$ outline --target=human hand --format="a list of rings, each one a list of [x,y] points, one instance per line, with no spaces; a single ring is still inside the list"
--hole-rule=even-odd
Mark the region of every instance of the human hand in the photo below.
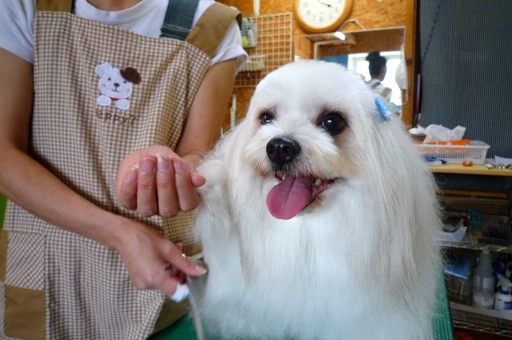
[[[157,214],[163,217],[173,217],[180,211],[190,211],[197,207],[201,199],[194,188],[204,185],[206,179],[197,172],[192,164],[185,159],[181,158],[169,148],[162,146],[154,146],[146,149],[137,151],[127,156],[120,165],[117,178],[117,200],[124,208],[135,210],[142,216],[148,217]]]
[[[182,255],[182,245],[178,243],[176,245],[164,238],[161,234],[149,227],[140,223],[134,221],[128,220],[130,226],[126,228],[126,232],[121,235],[114,248],[120,253],[122,261],[126,265],[131,279],[135,287],[140,290],[151,289],[159,289],[171,298],[177,290],[178,283],[185,283],[187,276],[200,276],[205,274],[206,270],[196,264],[188,258]]]

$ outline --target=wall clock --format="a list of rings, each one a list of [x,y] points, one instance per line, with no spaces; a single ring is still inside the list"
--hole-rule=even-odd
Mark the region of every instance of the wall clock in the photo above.
[[[350,14],[353,4],[353,0],[294,0],[294,14],[296,19],[303,29],[309,32],[315,33],[332,32],[342,25]]]

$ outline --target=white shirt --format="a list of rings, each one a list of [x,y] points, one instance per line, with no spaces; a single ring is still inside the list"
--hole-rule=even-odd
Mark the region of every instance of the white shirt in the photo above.
[[[81,17],[121,27],[139,34],[154,37],[160,37],[160,28],[163,22],[168,4],[168,0],[145,0],[130,8],[122,11],[111,12],[99,10],[84,0],[76,0],[75,9],[75,14]],[[34,28],[36,5],[36,0],[0,0],[0,47],[32,63],[34,62]],[[237,58],[237,71],[247,59],[247,54],[243,48],[240,30],[235,19],[217,49],[212,59],[211,65],[222,61]],[[214,0],[200,0],[193,21],[193,26],[210,5],[214,4]]]

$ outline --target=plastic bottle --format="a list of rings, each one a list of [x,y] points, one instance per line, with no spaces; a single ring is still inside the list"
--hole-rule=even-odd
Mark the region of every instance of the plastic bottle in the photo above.
[[[472,288],[473,289],[472,304],[475,308],[493,309],[494,305],[495,295],[494,289],[495,285],[495,278],[493,275],[492,256],[488,248],[483,248],[474,272]]]
[[[475,237],[482,237],[483,235],[480,213],[479,211],[471,210],[470,210],[468,214],[468,225],[470,232],[471,235]]]
[[[493,273],[494,276],[498,278],[498,283],[499,289],[495,296],[494,309],[499,310],[508,310],[512,309],[512,296],[510,292],[512,286],[512,282],[502,274],[499,270],[495,270]]]
[[[512,260],[510,261],[508,261],[506,265],[505,271],[505,275],[507,278],[511,278],[512,274]]]
[[[251,28],[249,28],[247,32],[249,45],[247,46],[251,47],[255,47],[257,44],[256,39],[256,35],[253,29]]]

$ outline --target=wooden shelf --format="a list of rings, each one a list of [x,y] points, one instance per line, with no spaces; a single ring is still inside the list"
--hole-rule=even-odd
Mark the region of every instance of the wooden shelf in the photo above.
[[[447,173],[456,174],[477,175],[500,176],[507,176],[512,177],[512,169],[489,169],[483,165],[474,165],[469,167],[463,166],[460,164],[445,164],[438,166],[429,166],[430,170],[434,173]]]
[[[503,311],[491,310],[483,310],[452,302],[450,302],[450,312],[452,321],[452,325],[459,328],[475,330],[480,332],[503,335],[504,336],[512,336],[512,310]],[[445,164],[438,166],[428,166],[433,173],[496,176],[505,176],[512,177],[512,170],[508,169],[489,169],[484,165],[474,165],[470,167],[466,167],[461,164]],[[466,242],[453,242],[441,241],[443,247],[470,249],[474,250],[487,247],[494,252],[512,254],[512,246],[491,245]],[[507,198],[507,194],[503,193],[490,193],[473,191],[468,193],[475,196],[487,196],[491,197]],[[467,194],[467,191],[444,189],[441,192],[456,194]]]

